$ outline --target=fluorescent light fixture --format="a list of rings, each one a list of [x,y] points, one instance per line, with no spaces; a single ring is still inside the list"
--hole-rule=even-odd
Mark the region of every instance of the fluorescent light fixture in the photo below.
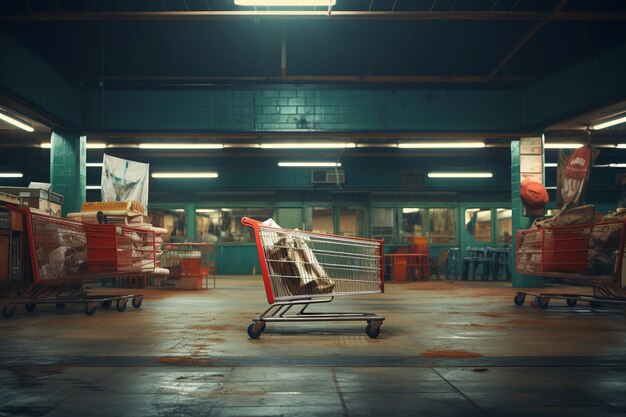
[[[98,190],[102,188],[100,185],[87,185],[86,188],[88,190]]]
[[[624,123],[626,123],[626,116],[624,116],[619,118],[605,122],[600,123],[592,126],[592,129],[596,130],[600,130],[609,127]]]
[[[492,178],[494,173],[489,172],[429,172],[428,175],[429,178]]]
[[[294,143],[263,143],[259,146],[264,149],[335,149],[354,148],[356,147],[355,143],[331,142],[296,142]]]
[[[341,167],[342,163],[328,162],[278,162],[278,167]]]
[[[621,144],[617,144],[616,147],[616,148],[621,149],[625,149],[626,147],[626,143],[619,143]]]
[[[544,166],[548,168],[553,168],[558,166],[558,164],[556,163],[544,163]]]
[[[421,209],[419,208],[403,208],[402,210],[403,214],[417,213],[421,211]]]
[[[23,174],[18,172],[7,172],[5,173],[0,173],[0,178],[22,178],[23,176]]]
[[[153,150],[162,149],[187,149],[191,150],[196,149],[221,149],[225,146],[222,144],[214,144],[206,143],[202,144],[194,143],[143,143],[138,145],[140,149],[155,149]]]
[[[86,145],[86,149],[103,149],[107,148],[107,144],[105,143],[87,143]],[[40,147],[42,148],[49,149],[51,148],[51,143],[49,142],[43,142],[45,143],[41,143]]]
[[[289,7],[324,7],[333,6],[336,4],[336,0],[234,0],[234,4],[238,6],[255,6],[264,7],[268,6]]]
[[[179,208],[181,209],[174,209],[171,211],[178,212],[185,212],[185,209]]]
[[[0,120],[2,120],[12,125],[22,129],[29,132],[33,132],[34,128],[30,125],[20,120],[5,113],[1,112],[0,113]]]
[[[611,163],[610,162],[609,167],[614,168],[626,168],[626,163]]]
[[[482,142],[413,142],[411,143],[399,143],[397,148],[414,149],[440,149],[449,148],[453,149],[470,148],[484,148],[486,145]]]
[[[103,163],[86,163],[86,167],[103,167]]]
[[[544,145],[544,149],[577,149],[583,146],[583,144],[579,143],[545,143]]]
[[[214,209],[195,209],[196,213],[214,213],[218,210]]]
[[[546,190],[555,190],[558,188],[555,186],[547,186],[546,188],[545,186]]]
[[[158,173],[153,173],[151,178],[168,178],[173,179],[194,178],[218,178],[218,172],[160,172]]]

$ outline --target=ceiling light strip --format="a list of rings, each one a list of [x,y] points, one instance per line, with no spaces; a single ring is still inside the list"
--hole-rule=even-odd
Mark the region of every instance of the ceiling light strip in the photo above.
[[[337,0],[234,0],[234,4],[237,6],[254,7],[322,7],[335,6]]]
[[[29,132],[34,132],[34,128],[31,125],[24,122],[3,112],[0,112],[0,120],[2,120],[12,125],[22,129]]]
[[[1,173],[0,171],[0,178],[22,178],[23,176],[23,174],[19,172],[9,172]]]
[[[449,149],[482,148],[486,146],[484,142],[410,142],[412,143],[406,142],[408,143],[398,143],[398,148],[407,149]]]
[[[494,173],[489,172],[429,172],[428,175],[429,178],[492,178]]]
[[[221,144],[217,144],[207,143],[203,144],[193,143],[143,143],[138,145],[140,149],[156,150],[179,149],[183,150],[187,149],[191,150],[196,149],[223,149],[225,145]]]
[[[329,162],[278,162],[278,167],[341,167],[342,165],[341,163]]]
[[[86,145],[86,149],[105,149],[109,146],[105,143],[100,143],[95,142],[91,143],[87,143]],[[51,143],[49,142],[44,142],[42,143],[41,143],[40,147],[46,149],[51,149]]]
[[[619,118],[605,122],[597,124],[593,126],[592,127],[593,130],[599,130],[617,125],[619,124],[626,123],[626,116],[624,116]]]
[[[218,178],[218,172],[156,172],[151,175],[153,179],[154,178],[180,179],[188,178]]]
[[[282,143],[279,142],[275,143],[263,143],[259,146],[264,149],[340,149],[355,148],[357,144],[348,142],[347,143],[341,142],[294,142]]]

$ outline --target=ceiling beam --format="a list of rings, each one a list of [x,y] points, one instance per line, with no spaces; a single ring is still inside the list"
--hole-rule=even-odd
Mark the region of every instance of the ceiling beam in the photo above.
[[[209,84],[239,82],[255,83],[276,82],[329,82],[387,84],[385,83],[408,84],[437,84],[435,83],[481,84],[488,81],[488,77],[484,76],[389,76],[381,75],[367,76],[351,75],[331,76],[287,75],[285,48],[281,46],[281,76],[211,77],[196,77],[174,76],[165,77],[125,76],[115,76],[95,77],[88,79],[93,82],[100,81],[115,82],[160,84],[180,87],[194,85],[199,86],[203,83]],[[498,76],[490,78],[490,81],[503,83],[512,82],[526,82],[533,81],[537,77],[517,76]]]
[[[491,72],[488,77],[488,81],[492,79],[530,40],[544,25],[550,21],[550,19],[546,19],[538,22],[535,25],[531,30],[524,35],[524,36],[513,48],[498,64]],[[562,9],[570,0],[562,0],[556,7],[553,12],[558,14]]]
[[[506,21],[515,20],[529,20],[546,21],[555,20],[578,21],[626,21],[626,12],[595,12],[591,11],[579,12],[539,12],[479,11],[412,11],[333,11],[332,16],[326,11],[301,11],[296,13],[284,11],[212,11],[169,11],[137,12],[88,12],[40,13],[25,15],[6,15],[0,16],[0,21],[31,22],[54,21],[86,21],[119,20],[133,21],[140,20],[205,20],[218,19],[222,20],[233,19],[288,19],[323,20],[327,19],[364,20],[377,20],[381,19],[400,20],[467,21],[502,20]]]

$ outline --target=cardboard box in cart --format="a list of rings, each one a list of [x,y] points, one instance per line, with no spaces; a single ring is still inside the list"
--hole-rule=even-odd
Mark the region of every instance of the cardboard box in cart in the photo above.
[[[61,217],[61,214],[63,202],[63,196],[59,194],[38,188],[16,187],[0,187],[0,193],[12,195],[20,199],[23,206],[30,208],[32,212],[49,215],[57,217]]]

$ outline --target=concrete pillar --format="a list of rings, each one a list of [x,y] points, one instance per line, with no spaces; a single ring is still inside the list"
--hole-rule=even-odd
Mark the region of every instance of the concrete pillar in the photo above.
[[[195,207],[195,203],[185,203],[185,222],[186,226],[187,236],[190,241],[195,242],[196,238],[196,230]]]
[[[523,208],[520,196],[520,141],[517,139],[511,141],[511,197],[512,219],[512,233],[513,237],[512,242],[512,281],[513,287],[522,288],[533,288],[545,287],[545,280],[540,277],[518,274],[516,271],[516,234],[518,230],[527,229],[531,224],[533,219],[523,215]]]
[[[75,133],[63,132],[53,132],[51,136],[50,165],[50,179],[52,191],[63,196],[63,209],[62,214],[64,218],[68,213],[80,211],[81,206],[86,198],[86,137]]]

